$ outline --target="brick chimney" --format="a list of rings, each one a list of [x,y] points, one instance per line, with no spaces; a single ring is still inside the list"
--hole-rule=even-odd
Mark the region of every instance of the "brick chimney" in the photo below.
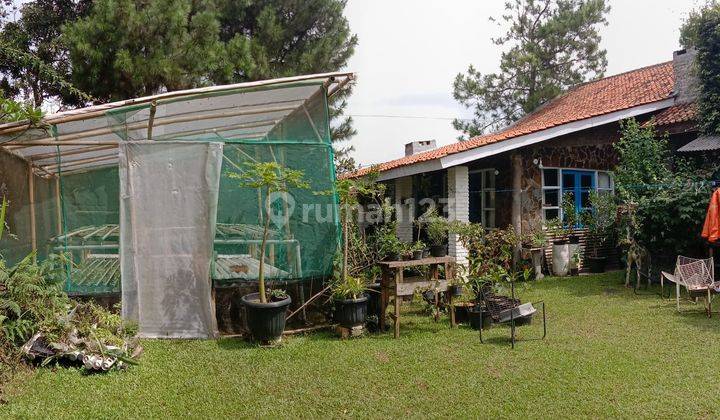
[[[405,156],[409,156],[429,150],[436,148],[436,140],[422,140],[420,141],[415,141],[405,144]]]
[[[673,69],[675,82],[674,83],[673,93],[675,94],[675,104],[681,104],[693,102],[697,99],[699,89],[695,66],[696,49],[692,48],[675,51],[673,54]]]

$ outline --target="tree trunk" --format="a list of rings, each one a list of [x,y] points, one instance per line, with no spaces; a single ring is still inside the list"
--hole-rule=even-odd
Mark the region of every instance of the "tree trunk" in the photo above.
[[[267,303],[267,300],[265,292],[264,269],[264,259],[266,247],[267,238],[269,229],[270,218],[269,211],[269,201],[266,204],[264,211],[266,216],[265,219],[263,235],[259,259],[259,274],[258,272],[259,291],[260,299],[262,303]],[[269,189],[266,196],[266,202],[269,198]]]

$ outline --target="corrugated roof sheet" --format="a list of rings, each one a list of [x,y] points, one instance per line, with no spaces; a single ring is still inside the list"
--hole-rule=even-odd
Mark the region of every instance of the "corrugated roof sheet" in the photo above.
[[[692,141],[678,149],[679,152],[692,152],[703,151],[720,150],[720,136],[701,136],[696,139]]]

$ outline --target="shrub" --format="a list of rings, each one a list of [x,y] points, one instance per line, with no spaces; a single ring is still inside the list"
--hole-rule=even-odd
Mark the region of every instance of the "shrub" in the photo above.
[[[643,127],[633,120],[622,123],[622,136],[616,147],[619,154],[619,164],[615,170],[615,182],[617,195],[623,207],[633,209],[633,224],[624,223],[624,229],[631,228],[631,233],[621,232],[621,236],[637,242],[654,254],[667,256],[681,254],[696,255],[701,253],[703,245],[700,236],[707,206],[713,187],[708,181],[720,166],[718,162],[703,158],[692,159],[670,156],[666,135],[658,136],[652,125]]]

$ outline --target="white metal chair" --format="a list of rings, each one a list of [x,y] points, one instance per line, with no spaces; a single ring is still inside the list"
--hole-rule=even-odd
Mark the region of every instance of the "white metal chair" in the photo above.
[[[706,311],[709,318],[711,314],[712,293],[720,291],[720,282],[715,282],[714,277],[714,263],[713,258],[699,259],[681,256],[678,256],[674,273],[673,275],[663,271],[661,275],[661,288],[664,288],[664,278],[676,284],[676,299],[678,312],[680,309],[680,286],[684,286],[691,298],[703,297],[706,302]]]

